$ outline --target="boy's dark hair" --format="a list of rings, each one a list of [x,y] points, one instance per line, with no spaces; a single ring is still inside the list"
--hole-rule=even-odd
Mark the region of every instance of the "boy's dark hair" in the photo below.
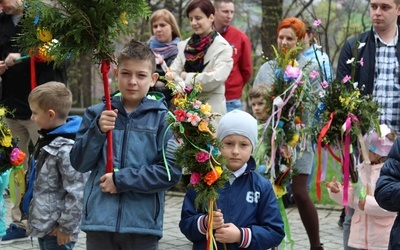
[[[193,0],[188,6],[186,10],[186,16],[189,17],[189,13],[193,11],[194,9],[198,8],[205,14],[207,18],[210,17],[211,14],[215,15],[215,10],[214,6],[211,2],[210,0]]]
[[[28,97],[28,102],[37,104],[40,109],[47,111],[51,109],[55,111],[57,117],[61,119],[66,119],[70,111],[72,104],[72,94],[65,84],[58,82],[52,81],[38,86],[31,91]]]
[[[136,40],[132,39],[129,44],[125,45],[125,46],[121,51],[118,57],[117,61],[118,65],[122,61],[126,59],[130,59],[142,61],[146,61],[150,62],[152,74],[156,71],[156,61],[155,56],[152,50],[145,44]]]
[[[260,84],[251,89],[250,93],[249,91],[249,96],[250,100],[254,98],[264,97],[262,98],[266,99],[266,96],[270,89],[267,85],[261,84]]]

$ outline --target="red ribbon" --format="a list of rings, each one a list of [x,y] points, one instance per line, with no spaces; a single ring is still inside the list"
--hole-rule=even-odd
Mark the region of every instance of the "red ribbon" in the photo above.
[[[322,141],[325,136],[329,130],[335,114],[333,113],[335,112],[331,112],[329,121],[325,124],[323,128],[322,128],[318,138],[318,145],[317,149],[318,155],[318,165],[317,169],[316,186],[316,191],[318,200],[321,201],[321,189],[320,185],[322,173],[321,167],[321,163],[322,159],[321,160],[322,150]]]
[[[104,94],[105,98],[106,106],[106,110],[111,110],[111,98],[109,88],[109,82],[108,73],[110,70],[110,62],[106,60],[102,60],[101,69],[101,73],[103,77]],[[113,157],[112,136],[112,130],[111,130],[107,132],[107,156],[106,169],[106,173],[112,173],[113,171]]]
[[[31,90],[33,90],[37,85],[36,78],[35,61],[34,57],[31,56],[30,59],[30,69],[31,73],[30,75],[31,79],[30,80],[31,86]]]
[[[326,145],[326,147],[328,150],[328,151],[334,159],[340,163],[342,162],[340,161],[342,161],[340,156],[337,156],[330,146],[328,145]]]

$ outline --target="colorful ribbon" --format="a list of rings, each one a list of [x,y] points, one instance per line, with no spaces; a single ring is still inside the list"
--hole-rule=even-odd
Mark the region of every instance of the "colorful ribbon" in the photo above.
[[[214,237],[213,230],[213,217],[214,205],[216,205],[216,201],[212,199],[210,199],[209,202],[208,210],[207,223],[206,246],[206,250],[213,250],[215,245],[215,249],[217,249],[217,246],[216,241]]]
[[[25,191],[25,173],[23,165],[18,165],[20,166],[15,166],[11,168],[11,171],[9,177],[10,200],[13,203],[17,202],[16,201],[16,192],[18,189],[18,195],[21,196]],[[14,185],[17,184],[17,186]]]
[[[333,112],[331,112],[329,116],[330,118],[328,122],[322,128],[318,138],[318,143],[317,147],[318,157],[317,174],[316,179],[316,190],[318,201],[321,201],[321,187],[320,185],[322,173],[321,168],[321,161],[322,161],[321,157],[322,145],[322,141],[325,136],[329,130],[332,122],[334,118],[335,113]]]
[[[342,128],[342,139],[344,134],[344,151],[343,172],[344,176],[343,178],[344,182],[343,199],[342,205],[345,206],[348,204],[348,192],[349,186],[350,164],[350,158],[351,130],[350,132],[351,128],[352,121],[357,122],[358,122],[358,118],[352,114],[349,114]]]

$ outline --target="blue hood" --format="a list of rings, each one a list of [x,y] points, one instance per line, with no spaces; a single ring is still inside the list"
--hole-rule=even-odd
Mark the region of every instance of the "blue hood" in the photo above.
[[[76,134],[79,128],[82,121],[82,117],[78,116],[68,116],[67,119],[66,123],[58,127],[49,133],[49,135],[60,134]]]

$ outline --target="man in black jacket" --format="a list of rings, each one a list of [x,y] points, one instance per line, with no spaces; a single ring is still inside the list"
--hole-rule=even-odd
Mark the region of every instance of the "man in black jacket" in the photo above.
[[[400,14],[400,0],[370,0],[370,19],[372,23],[371,29],[350,39],[344,44],[339,57],[337,71],[337,79],[342,80],[346,75],[351,76],[352,66],[348,61],[353,58],[357,61],[363,60],[363,65],[357,64],[353,81],[357,82],[362,94],[372,94],[374,100],[378,102],[380,109],[379,124],[385,124],[398,133],[400,132],[400,58],[399,29],[397,23],[397,19]],[[351,249],[347,245],[350,229],[351,218],[353,210],[349,207],[349,211],[343,224],[343,231],[344,249]]]
[[[31,113],[28,101],[28,96],[31,90],[31,72],[29,59],[16,63],[13,60],[27,54],[16,44],[15,39],[21,32],[21,28],[18,24],[23,16],[23,5],[22,0],[0,0],[3,11],[0,15],[0,77],[2,78],[0,104],[4,106],[13,113],[7,116],[7,122],[13,134],[20,138],[19,145],[20,149],[29,155],[28,145],[30,140],[34,143],[36,143],[38,136],[36,124],[30,120]],[[2,244],[8,244],[14,241],[23,239],[27,237],[25,232],[26,226],[26,220],[22,220],[20,211],[18,205],[20,201],[20,192],[24,192],[24,190],[19,190],[19,185],[15,182],[16,190],[16,199],[15,203],[11,209],[12,222],[7,230],[7,234],[2,239]],[[65,82],[64,72],[61,70],[53,70],[53,63],[35,62],[36,83],[40,84],[52,81]],[[24,163],[24,168],[27,169],[27,159]]]

